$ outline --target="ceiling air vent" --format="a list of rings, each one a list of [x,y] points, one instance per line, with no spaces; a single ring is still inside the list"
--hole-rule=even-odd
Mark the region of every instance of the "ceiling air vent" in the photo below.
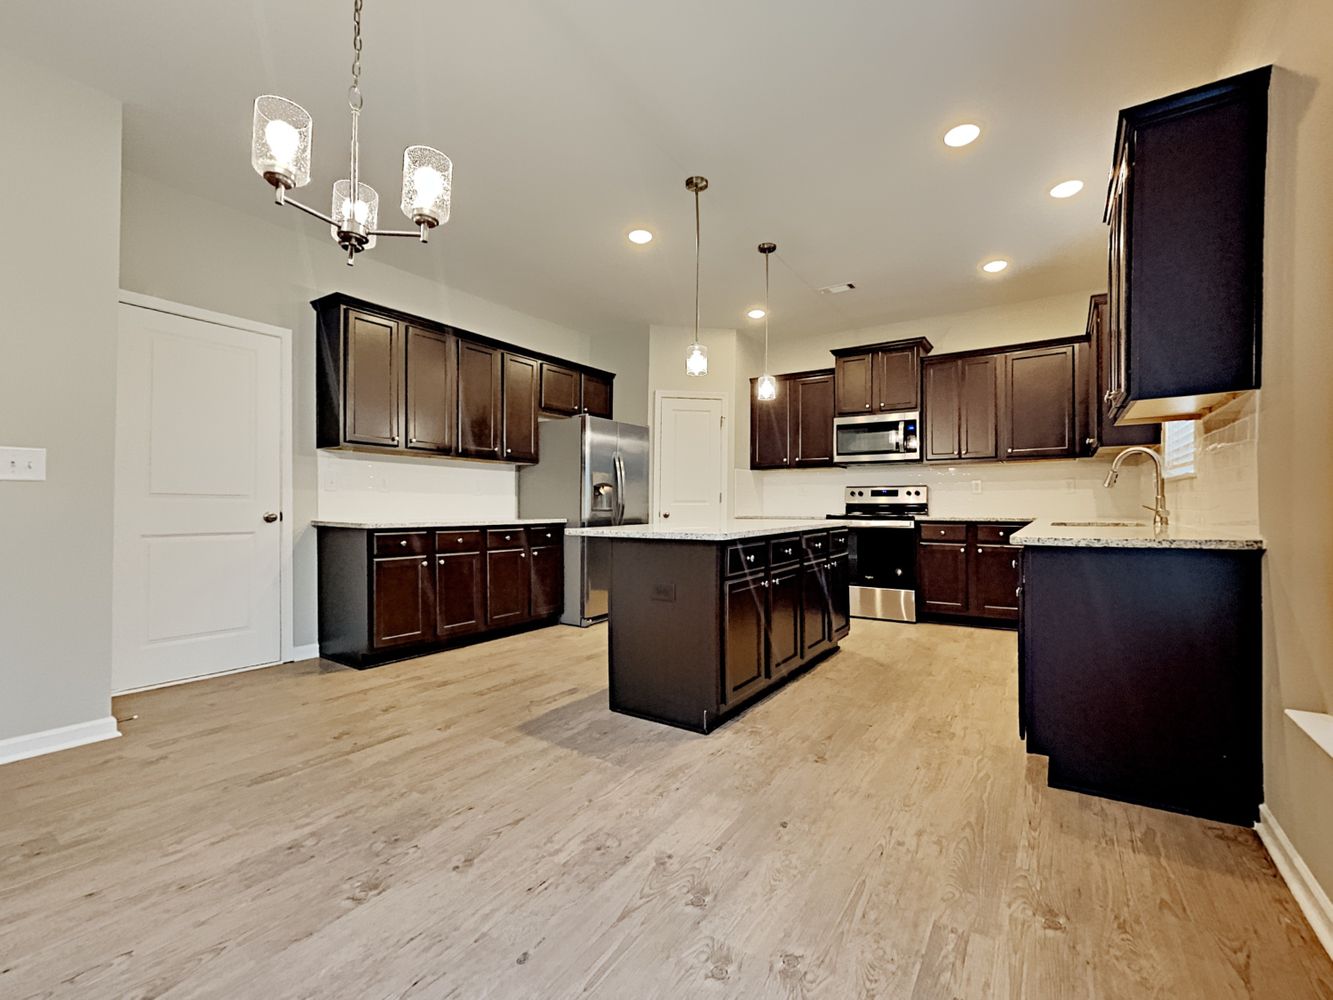
[[[826,286],[819,289],[819,292],[825,294],[841,294],[855,289],[855,284],[849,282]]]

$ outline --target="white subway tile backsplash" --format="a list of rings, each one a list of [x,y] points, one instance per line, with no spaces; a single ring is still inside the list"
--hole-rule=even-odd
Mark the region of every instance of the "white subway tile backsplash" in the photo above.
[[[1168,503],[1175,523],[1190,527],[1258,527],[1258,394],[1249,392],[1203,418],[1196,463],[1196,473],[1193,477],[1167,482]]]

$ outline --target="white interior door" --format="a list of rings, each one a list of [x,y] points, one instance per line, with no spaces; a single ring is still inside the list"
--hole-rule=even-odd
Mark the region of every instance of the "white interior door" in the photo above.
[[[725,467],[727,456],[725,441],[724,401],[720,398],[662,393],[657,397],[656,418],[656,475],[659,523],[686,528],[708,528],[718,526],[723,518],[726,481]]]
[[[278,337],[124,304],[119,311],[113,609],[113,690],[119,692],[279,661],[281,653],[281,461],[283,345]]]

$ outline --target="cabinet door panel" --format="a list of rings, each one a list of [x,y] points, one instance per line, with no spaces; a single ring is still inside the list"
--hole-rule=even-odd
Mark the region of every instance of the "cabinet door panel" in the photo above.
[[[960,363],[959,389],[960,407],[959,430],[959,457],[966,459],[994,458],[998,457],[997,416],[999,357],[992,355],[962,359]]]
[[[406,333],[406,425],[408,449],[446,453],[453,452],[456,415],[455,392],[457,379],[455,370],[456,354],[452,337],[446,333],[408,326]]]
[[[538,362],[515,354],[505,353],[503,357],[503,457],[506,461],[523,462],[536,462],[537,455]]]
[[[785,379],[778,379],[776,399],[770,400],[759,400],[756,396],[756,380],[752,380],[751,389],[751,468],[780,468],[790,466],[790,417],[791,383]]]
[[[833,640],[840,640],[850,632],[850,577],[849,560],[846,554],[829,560],[828,567],[828,589],[830,613],[830,635]]]
[[[1019,557],[1022,550],[1018,546],[996,545],[975,545],[969,563],[969,582],[970,614],[980,617],[1008,620],[1018,620]]]
[[[827,597],[826,562],[813,562],[802,567],[802,657],[809,657],[822,651],[829,644],[830,630],[829,602]]]
[[[801,586],[799,569],[794,568],[788,571],[772,574],[768,596],[769,638],[769,667],[771,676],[789,669],[799,663],[801,656]]]
[[[874,375],[875,353],[841,356],[835,360],[836,411],[840,415],[857,415],[871,412],[874,404]]]
[[[419,642],[433,638],[433,594],[429,559],[421,556],[402,557],[372,560],[372,641],[376,648]]]
[[[1092,428],[1094,447],[1118,447],[1134,445],[1154,445],[1160,441],[1160,423],[1118,426],[1114,422],[1114,412],[1108,397],[1116,359],[1117,349],[1110,332],[1109,297],[1104,293],[1092,296],[1089,311],[1088,332],[1093,357],[1089,391],[1091,396]]]
[[[611,380],[602,376],[585,372],[582,376],[581,383],[582,405],[583,413],[612,420],[613,412],[613,384]]]
[[[530,613],[533,618],[541,618],[560,613],[563,607],[563,551],[561,546],[541,546],[530,549],[531,575]]]
[[[401,397],[400,392],[402,357],[399,325],[395,322],[350,310],[347,315],[346,338],[346,363],[344,393],[344,437],[347,442],[395,447],[400,444]]]
[[[1004,356],[1005,384],[1005,428],[1007,458],[1074,457],[1078,451],[1075,437],[1074,344],[1009,353]]]
[[[488,625],[497,627],[519,623],[528,618],[530,603],[530,584],[528,560],[526,550],[518,548],[487,552],[487,599],[486,608]]]
[[[581,410],[581,374],[575,370],[547,362],[542,362],[540,368],[540,409],[544,412],[565,416],[572,415]]]
[[[925,460],[946,460],[959,458],[960,382],[960,363],[956,361],[928,363],[924,366],[924,388]]]
[[[920,541],[917,550],[918,595],[924,611],[941,614],[966,614],[968,610],[967,544]]]
[[[834,377],[829,375],[804,376],[791,380],[793,395],[792,432],[796,439],[792,459],[792,466],[828,465],[833,461]]]
[[[482,554],[477,550],[436,555],[436,628],[439,638],[446,639],[479,631],[485,626],[485,598]]]
[[[724,616],[725,659],[723,675],[724,701],[731,703],[759,686],[765,675],[765,595],[760,576],[729,581],[725,587],[725,609]]]
[[[876,369],[875,388],[877,408],[880,412],[909,411],[918,409],[920,388],[918,357],[916,349],[880,351],[876,357]]]
[[[458,451],[463,456],[486,458],[500,458],[501,394],[501,375],[500,352],[490,347],[460,339],[458,343]]]

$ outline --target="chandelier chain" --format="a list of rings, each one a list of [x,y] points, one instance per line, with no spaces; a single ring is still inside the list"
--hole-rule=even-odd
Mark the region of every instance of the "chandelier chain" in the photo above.
[[[354,18],[352,76],[352,83],[349,89],[349,105],[353,111],[359,111],[363,103],[362,95],[359,86],[361,67],[362,37],[361,30],[361,18],[363,6],[363,0],[354,0]]]
[[[769,374],[769,315],[770,308],[769,304],[770,296],[769,261],[770,253],[764,253],[765,279],[765,296],[764,337],[764,375]]]

